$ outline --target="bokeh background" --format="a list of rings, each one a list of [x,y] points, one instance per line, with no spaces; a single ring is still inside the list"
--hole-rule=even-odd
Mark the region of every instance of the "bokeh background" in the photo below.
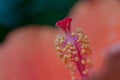
[[[69,71],[69,70],[66,69],[64,64],[62,64],[56,53],[54,44],[54,40],[57,34],[61,34],[63,32],[54,25],[57,21],[66,17],[70,17],[73,19],[72,26],[72,30],[75,31],[77,27],[78,27],[82,28],[85,34],[87,34],[90,42],[91,51],[91,59],[94,66],[93,69],[94,69],[93,73],[95,76],[93,75],[92,80],[120,80],[119,73],[120,75],[120,68],[119,70],[120,64],[120,48],[120,21],[120,1],[118,0],[0,0],[0,80],[70,80],[71,78]]]
[[[35,24],[40,25],[50,25],[54,26],[55,22],[67,16],[67,15],[72,7],[77,1],[78,0],[0,0],[0,41],[2,42],[7,34],[14,29],[19,28],[17,27],[21,27],[25,25]]]

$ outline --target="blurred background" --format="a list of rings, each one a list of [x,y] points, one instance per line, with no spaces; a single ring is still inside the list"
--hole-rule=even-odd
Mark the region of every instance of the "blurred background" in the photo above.
[[[2,42],[7,34],[12,30],[25,25],[35,24],[40,25],[50,25],[54,26],[55,22],[67,16],[68,13],[72,7],[77,1],[78,0],[57,0],[59,1],[53,0],[0,0],[0,42]]]
[[[66,69],[64,64],[62,64],[58,57],[56,53],[54,44],[54,40],[57,34],[61,34],[61,30],[56,27],[55,28],[55,23],[60,20],[66,17],[70,17],[73,19],[72,24],[72,30],[75,31],[78,27],[82,28],[84,33],[87,34],[90,42],[91,51],[91,59],[94,66],[93,69],[94,67],[95,72],[93,72],[93,76],[91,80],[120,80],[119,73],[120,75],[120,68],[119,70],[120,64],[120,35],[120,0],[0,0],[0,80],[70,80],[71,78],[71,74],[70,76],[69,70]]]

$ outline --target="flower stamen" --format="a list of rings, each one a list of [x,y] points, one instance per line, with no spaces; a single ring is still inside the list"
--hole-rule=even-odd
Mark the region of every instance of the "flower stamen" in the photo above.
[[[71,23],[72,19],[70,18],[65,18],[65,19],[60,21],[56,23],[56,26],[58,26],[64,31],[66,35],[64,36],[57,36],[57,38],[55,42],[57,43],[55,43],[56,45],[56,51],[60,54],[58,54],[60,59],[61,59],[63,63],[64,63],[68,66],[66,67],[69,68],[72,74],[72,80],[76,80],[75,79],[74,75],[75,71],[78,71],[80,74],[83,80],[87,80],[88,78],[89,68],[90,70],[91,64],[90,59],[88,57],[90,54],[91,53],[89,43],[88,38],[79,27],[76,32],[72,32],[71,34]]]

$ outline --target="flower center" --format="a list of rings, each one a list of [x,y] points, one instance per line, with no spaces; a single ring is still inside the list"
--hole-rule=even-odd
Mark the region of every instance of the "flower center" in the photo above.
[[[60,21],[55,24],[60,27],[60,28],[68,35],[62,36],[59,35],[56,39],[55,43],[56,47],[56,51],[58,52],[58,56],[59,56],[63,63],[65,63],[70,70],[72,75],[72,80],[75,80],[74,76],[74,72],[77,71],[79,72],[83,80],[87,80],[89,71],[91,65],[89,57],[90,53],[90,49],[88,40],[86,35],[84,35],[81,29],[77,29],[77,32],[75,33],[71,33],[70,28],[72,27],[70,26],[71,24],[72,19],[70,18],[65,18],[65,19]]]

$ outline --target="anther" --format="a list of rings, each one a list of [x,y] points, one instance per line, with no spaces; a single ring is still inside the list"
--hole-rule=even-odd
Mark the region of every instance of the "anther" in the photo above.
[[[76,77],[72,76],[71,80],[75,80],[75,78]]]
[[[83,44],[81,47],[82,49],[86,47],[84,46]]]
[[[76,51],[71,52],[74,54],[75,54],[79,53]]]
[[[81,33],[76,34],[80,37],[83,37],[83,34]]]
[[[72,37],[73,36],[77,35],[75,33],[71,33]]]
[[[88,69],[85,69],[83,72],[83,74],[88,74],[89,70],[88,72]]]
[[[59,53],[58,52],[58,57],[61,58],[63,57],[63,54]]]
[[[77,39],[77,42],[80,42],[81,40],[82,39]]]
[[[66,52],[67,50],[68,49],[64,48],[63,47],[62,52]]]
[[[86,64],[86,61],[85,60],[81,60],[82,65],[83,64]]]
[[[71,69],[74,71],[78,68],[75,66]]]
[[[67,59],[65,58],[63,58],[62,61],[63,63],[67,63]]]
[[[76,57],[73,59],[77,62],[79,59],[80,58]]]
[[[59,46],[59,43],[57,42],[54,44],[57,46]]]
[[[58,39],[62,36],[59,35],[57,35],[57,39]]]
[[[86,44],[81,45],[85,48],[88,48],[88,45]]]
[[[78,35],[78,39],[81,41],[82,41],[83,35],[84,34],[79,33]]]
[[[83,38],[83,42],[86,42],[88,39],[89,38],[85,35]]]
[[[68,54],[67,57],[68,58],[70,59],[72,56],[71,54]]]
[[[69,48],[67,51],[70,55],[72,52]]]
[[[67,55],[63,55],[63,58],[67,58]]]
[[[79,38],[78,37],[77,42],[81,42],[83,40]]]
[[[84,31],[80,28],[77,28],[77,32],[79,33]]]
[[[73,46],[70,47],[71,50],[75,50],[75,47]]]
[[[91,62],[91,61],[88,57],[87,62],[92,68],[93,64]]]
[[[68,41],[67,45],[71,46],[73,45],[69,42]]]
[[[58,42],[61,44],[65,41],[63,39]]]
[[[71,75],[74,75],[75,72],[72,70],[70,72]]]
[[[64,40],[64,37],[62,36],[59,38],[62,40]]]
[[[70,46],[69,45],[65,45],[65,47],[67,50]]]
[[[69,64],[69,66],[68,64],[69,68],[73,68],[73,64]]]
[[[81,55],[85,54],[85,49],[82,49],[81,51]]]
[[[58,52],[62,50],[60,49],[62,48],[56,47],[56,51],[58,51]]]

